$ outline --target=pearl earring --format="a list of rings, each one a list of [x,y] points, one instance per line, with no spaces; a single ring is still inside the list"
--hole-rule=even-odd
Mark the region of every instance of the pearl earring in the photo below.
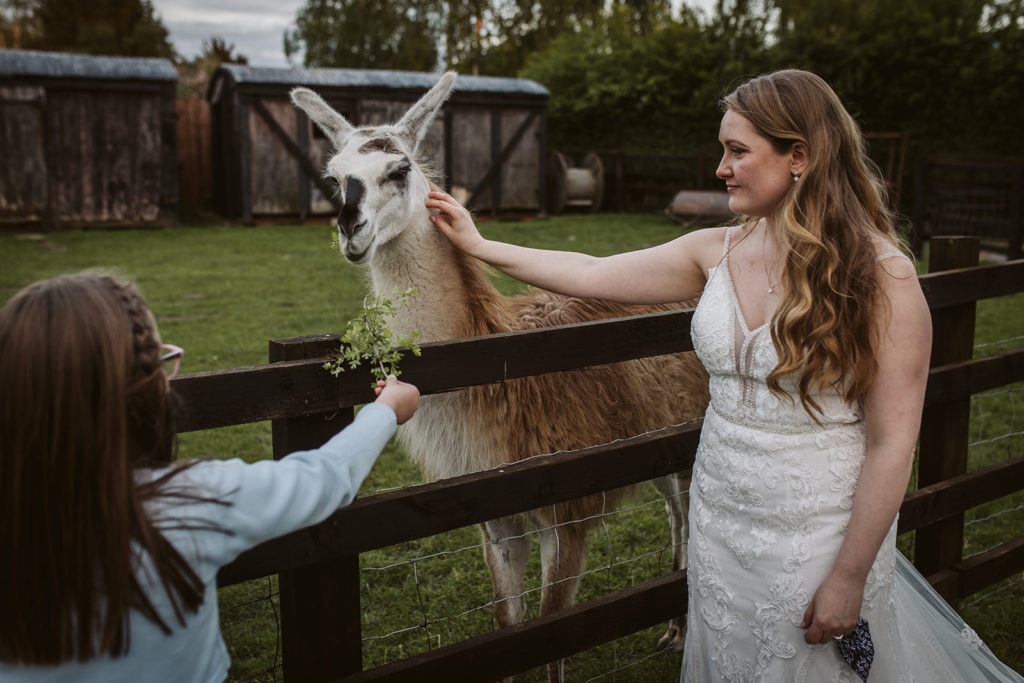
[[[799,174],[795,173],[793,173],[792,176],[793,181],[796,182],[798,181],[800,177]]]

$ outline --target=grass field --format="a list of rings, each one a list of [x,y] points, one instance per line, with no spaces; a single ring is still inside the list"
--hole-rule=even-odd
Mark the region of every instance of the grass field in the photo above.
[[[185,347],[183,373],[266,363],[268,339],[340,331],[360,307],[364,291],[361,275],[331,249],[331,231],[325,223],[247,227],[216,225],[158,230],[0,234],[4,268],[0,272],[0,298],[5,300],[23,285],[40,278],[92,268],[112,269],[139,282],[158,320],[164,340]],[[494,628],[488,608],[490,585],[475,529],[468,528],[363,555],[364,664],[370,667]],[[579,598],[594,597],[663,574],[671,564],[664,511],[652,487],[645,487],[626,506],[629,510],[610,516],[593,541]],[[604,254],[655,244],[679,235],[679,226],[660,214],[575,216],[523,222],[489,222],[482,227],[490,237],[526,244]],[[276,614],[276,581],[270,578],[222,590],[222,626],[234,661],[232,680],[273,680],[281,676]],[[671,681],[678,678],[679,655],[653,652],[663,628],[659,626],[570,659],[566,667],[571,681],[605,675],[616,680]],[[1000,657],[1024,673],[1024,585],[1018,577],[965,600],[963,614]],[[1021,454],[1024,407],[1020,384],[974,399],[971,469]],[[267,458],[271,451],[268,422],[181,435],[180,456]],[[965,555],[1024,534],[1024,491],[969,512]],[[1024,294],[979,303],[977,343],[1011,341],[978,349],[981,355],[1019,346],[1024,335]],[[419,482],[418,472],[397,448],[389,447],[364,486],[364,493]],[[496,276],[497,286],[508,294],[521,289],[520,284]],[[535,553],[529,572],[535,589],[540,565]],[[529,615],[536,614],[539,593],[528,593]],[[540,672],[530,672],[517,680],[543,680]],[[910,549],[913,538],[902,537],[900,546]]]

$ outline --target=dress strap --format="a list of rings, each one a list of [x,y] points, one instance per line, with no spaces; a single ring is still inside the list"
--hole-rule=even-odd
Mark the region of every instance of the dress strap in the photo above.
[[[899,251],[889,251],[883,253],[879,255],[875,258],[876,263],[889,258],[896,257],[901,257],[909,261],[910,259],[903,253]]]
[[[727,258],[730,246],[731,233],[734,226],[730,225],[726,227],[726,231],[723,246],[722,258],[723,262],[727,260]]]

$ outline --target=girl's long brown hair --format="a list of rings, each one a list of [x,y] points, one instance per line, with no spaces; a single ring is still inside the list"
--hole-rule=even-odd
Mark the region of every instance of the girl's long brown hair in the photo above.
[[[893,218],[888,208],[885,189],[877,169],[866,153],[862,132],[825,80],[807,71],[785,70],[753,78],[722,99],[721,107],[743,116],[781,153],[789,152],[798,141],[808,149],[807,166],[769,219],[786,255],[782,278],[788,286],[769,327],[780,361],[766,381],[774,393],[786,396],[779,379],[796,372],[800,403],[813,415],[822,411],[816,396],[831,386],[850,403],[863,399],[874,377],[875,315],[879,305],[885,306],[876,275],[877,239],[898,245]]]
[[[135,467],[166,465],[173,461],[174,437],[168,383],[161,367],[160,348],[151,314],[135,287],[109,276],[86,274],[60,277],[30,285],[13,297],[0,314],[0,558],[0,661],[42,666],[128,652],[128,609],[135,609],[169,633],[171,628],[155,609],[134,571],[142,555],[148,555],[156,571],[156,580],[169,595],[179,624],[203,602],[203,582],[147,515],[144,503],[159,495],[181,495],[164,489],[179,467],[151,484],[135,485]]]

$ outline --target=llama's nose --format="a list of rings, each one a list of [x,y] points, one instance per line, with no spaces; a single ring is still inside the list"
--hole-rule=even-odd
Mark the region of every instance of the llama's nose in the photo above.
[[[363,224],[360,220],[360,205],[365,192],[365,185],[359,178],[348,177],[346,181],[343,205],[338,216],[338,226],[342,233],[349,238],[353,237]]]

